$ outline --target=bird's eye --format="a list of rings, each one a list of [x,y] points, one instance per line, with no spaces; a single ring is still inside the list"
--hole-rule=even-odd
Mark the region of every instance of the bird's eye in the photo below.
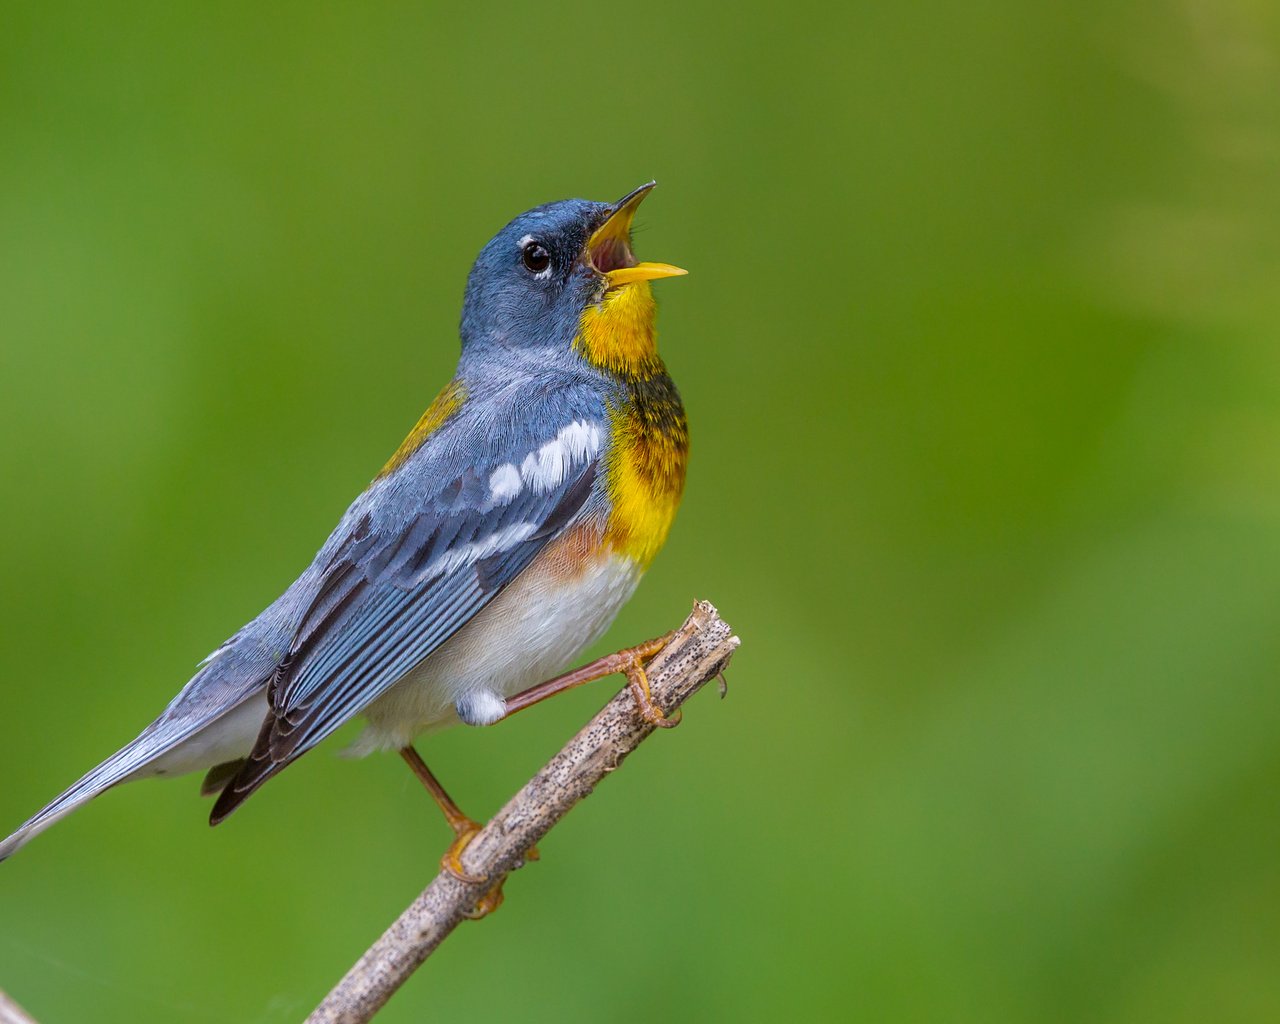
[[[531,272],[537,274],[546,270],[550,264],[551,258],[549,251],[539,242],[532,241],[523,246],[522,256],[525,267]]]

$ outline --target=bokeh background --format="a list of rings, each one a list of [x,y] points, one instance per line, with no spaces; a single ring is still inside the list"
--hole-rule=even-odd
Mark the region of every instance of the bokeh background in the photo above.
[[[1259,1],[696,5],[3,5],[0,39],[0,822],[6,831],[150,720],[209,651],[292,580],[452,370],[463,279],[479,246],[514,213],[554,197],[614,198],[653,175],[662,183],[642,212],[640,255],[687,266],[689,278],[659,284],[664,352],[689,406],[695,446],[686,501],[667,550],[607,640],[615,647],[676,625],[696,596],[712,599],[744,638],[723,703],[708,690],[554,832],[494,918],[462,929],[389,1005],[381,1020],[1276,1021],[1280,1008],[1280,7]],[[432,875],[448,832],[398,759],[338,760],[339,740],[312,754],[213,832],[193,778],[114,790],[0,867],[0,983],[45,1023],[68,1021],[297,1021]],[[428,760],[473,815],[491,814],[615,688],[607,682],[490,730],[454,730],[427,743]]]

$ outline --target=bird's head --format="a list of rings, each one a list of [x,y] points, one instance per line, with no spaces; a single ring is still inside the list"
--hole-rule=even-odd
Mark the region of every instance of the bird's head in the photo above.
[[[575,346],[590,359],[586,338],[603,330],[605,321],[617,320],[620,328],[634,330],[644,320],[651,334],[653,307],[648,281],[687,273],[667,264],[637,262],[631,248],[631,224],[638,205],[656,184],[651,181],[613,203],[568,200],[541,205],[515,218],[482,249],[468,280],[461,330],[464,347],[547,348],[568,349]]]

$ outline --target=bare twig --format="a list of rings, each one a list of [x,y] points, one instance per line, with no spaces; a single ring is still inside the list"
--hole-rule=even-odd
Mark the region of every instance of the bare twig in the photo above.
[[[4,992],[0,989],[0,1024],[36,1024],[35,1020]]]
[[[306,1024],[361,1024],[367,1022],[505,874],[521,866],[529,850],[655,729],[642,718],[630,693],[624,687],[542,770],[521,789],[464,850],[461,859],[465,872],[491,881],[470,885],[443,871],[368,950],[308,1018]],[[686,622],[647,668],[654,703],[670,714],[707,681],[719,676],[740,641],[708,602],[698,602]]]

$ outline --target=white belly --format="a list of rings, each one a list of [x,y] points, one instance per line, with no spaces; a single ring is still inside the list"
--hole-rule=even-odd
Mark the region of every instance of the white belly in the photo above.
[[[180,743],[171,750],[152,761],[147,762],[130,778],[139,778],[157,775],[179,775],[198,770],[202,771],[221,763],[241,759],[248,755],[256,740],[268,711],[265,691],[244,701]]]
[[[370,724],[351,749],[358,755],[377,749],[400,749],[423,731],[459,722],[456,707],[462,703],[472,724],[487,724],[503,717],[502,699],[564,671],[589,645],[601,637],[637,586],[642,571],[632,560],[608,553],[584,566],[567,570],[551,561],[530,567],[505,591],[412,672],[364,710]]]

